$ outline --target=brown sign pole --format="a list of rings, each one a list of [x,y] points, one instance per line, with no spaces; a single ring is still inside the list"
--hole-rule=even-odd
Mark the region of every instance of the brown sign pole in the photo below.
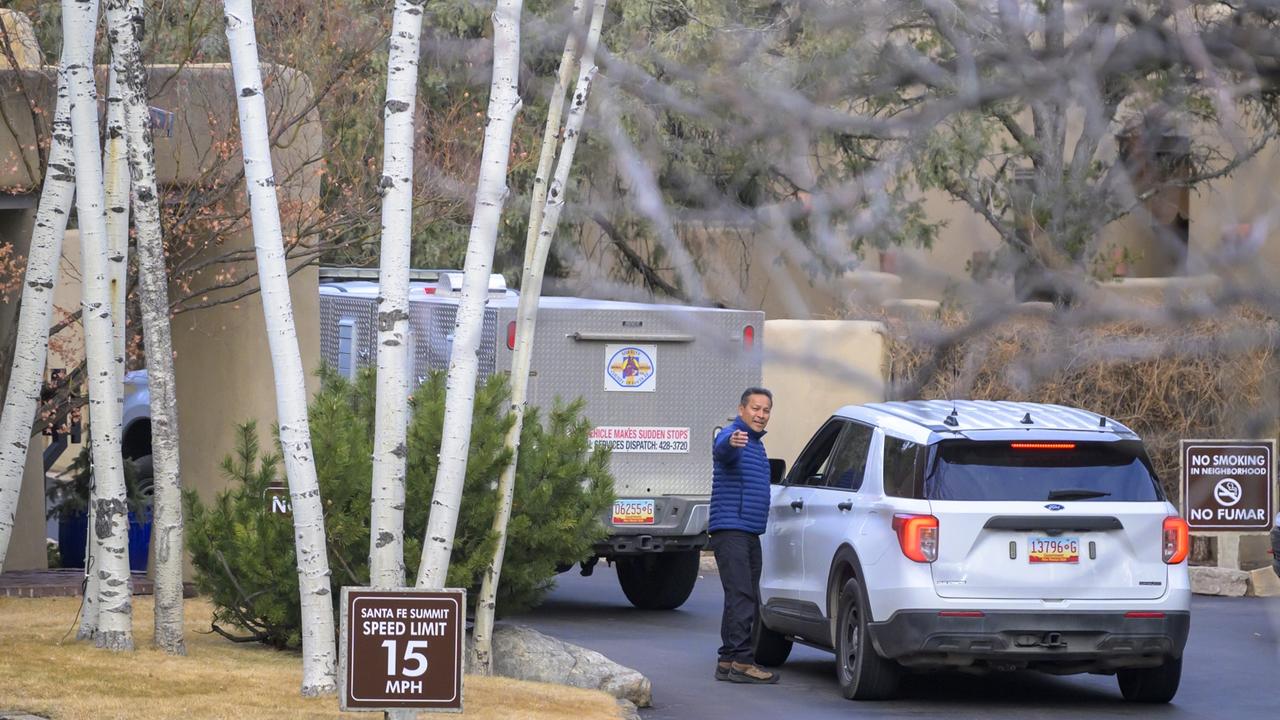
[[[384,590],[362,587],[344,587],[341,591],[339,686],[340,709],[344,711],[390,711],[404,709],[427,711],[460,712],[462,708],[462,666],[466,603],[464,590],[423,591],[411,589]]]
[[[1266,532],[1272,528],[1275,511],[1275,440],[1182,440],[1181,445],[1181,471],[1182,513],[1192,531],[1225,532]]]

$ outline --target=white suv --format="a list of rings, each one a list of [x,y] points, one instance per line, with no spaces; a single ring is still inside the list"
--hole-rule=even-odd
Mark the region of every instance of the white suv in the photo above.
[[[1190,620],[1189,537],[1187,525],[1166,499],[1138,435],[1117,422],[1083,410],[1044,404],[966,401],[914,401],[843,407],[817,431],[784,479],[776,466],[768,529],[762,540],[761,612],[755,635],[756,662],[773,667],[784,662],[794,641],[835,651],[841,691],[851,700],[891,697],[903,669],[1038,670],[1056,674],[1115,673],[1126,700],[1167,703],[1177,691]]]

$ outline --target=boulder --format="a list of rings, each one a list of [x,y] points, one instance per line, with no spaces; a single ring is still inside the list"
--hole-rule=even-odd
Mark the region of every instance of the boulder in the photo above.
[[[618,698],[617,703],[622,714],[623,720],[641,720],[637,706],[629,700]]]
[[[495,675],[523,680],[561,684],[580,688],[600,690],[640,707],[651,707],[652,694],[650,680],[637,671],[614,662],[598,652],[570,644],[543,634],[529,627],[498,622],[494,627],[493,642],[493,670]]]
[[[1190,567],[1190,573],[1191,585],[1193,593],[1205,595],[1214,595],[1232,597],[1243,597],[1248,589],[1250,574],[1244,571],[1227,568],[1213,567]]]
[[[1272,567],[1257,568],[1249,572],[1248,597],[1280,597],[1280,578]]]

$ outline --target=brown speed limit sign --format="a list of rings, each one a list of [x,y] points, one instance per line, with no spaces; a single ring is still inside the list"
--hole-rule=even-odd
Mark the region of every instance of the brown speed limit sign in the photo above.
[[[442,591],[390,590],[344,586],[341,598],[339,692],[341,710],[383,710],[406,709],[448,711],[462,711],[462,647],[465,624],[465,590],[447,589]]]

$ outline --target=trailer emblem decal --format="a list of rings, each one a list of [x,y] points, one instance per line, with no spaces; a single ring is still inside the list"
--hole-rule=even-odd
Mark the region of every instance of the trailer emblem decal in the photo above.
[[[610,391],[649,392],[656,390],[656,347],[651,345],[607,345],[606,350],[607,363],[606,368],[605,390]]]

